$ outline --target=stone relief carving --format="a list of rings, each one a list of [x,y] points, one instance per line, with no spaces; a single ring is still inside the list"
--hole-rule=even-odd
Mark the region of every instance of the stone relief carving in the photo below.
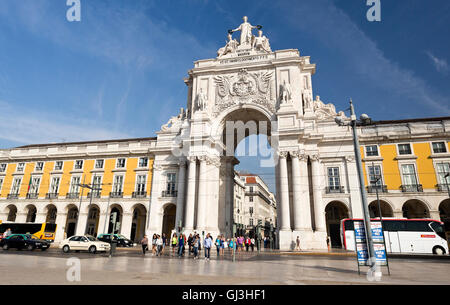
[[[249,103],[255,103],[264,106],[271,112],[275,112],[275,102],[270,100],[271,92],[271,88],[270,84],[273,76],[273,72],[269,71],[254,73],[250,73],[245,69],[241,69],[237,75],[223,75],[215,76],[214,79],[216,86],[216,98],[214,112],[215,117],[224,110],[235,105]]]
[[[316,98],[313,105],[314,109],[314,113],[320,121],[321,120],[322,120],[336,117],[337,113],[334,105],[330,103],[329,104],[325,104],[321,101],[319,96],[316,96]]]
[[[180,108],[180,113],[176,116],[171,117],[167,123],[161,126],[161,131],[169,131],[179,122],[180,122],[186,118],[186,113],[184,109],[185,108]]]

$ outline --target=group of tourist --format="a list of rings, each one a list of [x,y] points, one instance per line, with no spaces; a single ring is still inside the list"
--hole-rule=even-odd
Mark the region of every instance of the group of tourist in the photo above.
[[[169,241],[164,233],[162,235],[154,234],[152,238],[152,255],[159,256],[163,254],[165,247],[170,245],[171,249],[171,256],[183,257],[187,249],[188,255],[192,255],[194,259],[198,259],[200,251],[204,249],[205,260],[209,260],[211,249],[215,245],[218,257],[225,255],[225,251],[232,251],[233,247],[238,252],[243,252],[244,250],[248,252],[251,250],[253,252],[256,244],[255,239],[248,236],[239,236],[234,239],[226,238],[222,235],[217,236],[215,241],[209,232],[202,240],[199,233],[195,232],[186,237],[183,233],[180,234],[174,233]],[[141,241],[143,256],[148,249],[149,241],[146,235]],[[264,238],[264,248],[268,244],[269,238]]]

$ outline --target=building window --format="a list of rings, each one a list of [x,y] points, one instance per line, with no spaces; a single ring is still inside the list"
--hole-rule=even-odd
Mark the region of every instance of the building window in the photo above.
[[[366,146],[366,156],[378,156],[378,149],[377,145],[368,145],[370,146]]]
[[[69,193],[73,194],[77,194],[79,191],[79,185],[81,181],[81,177],[79,176],[73,176],[71,182],[70,190]]]
[[[123,182],[124,175],[118,175],[114,177],[113,192],[114,193],[118,194],[122,192]]]
[[[92,186],[93,184],[93,189],[90,191],[92,191],[94,196],[99,196],[101,192],[101,191],[102,177],[100,176],[94,176],[93,179]]]
[[[175,173],[168,173],[167,176],[167,189],[166,187],[167,194],[173,194],[175,193],[176,175]]]
[[[104,164],[104,160],[102,159],[98,159],[100,160],[96,160],[95,165],[95,169],[103,169]]]
[[[118,160],[117,158],[116,167],[117,168],[124,168],[125,166],[126,159],[124,158],[119,158]]]
[[[450,173],[450,163],[438,163],[437,165],[436,163],[436,168],[438,179],[438,184],[441,185],[445,185],[449,184],[450,186],[450,177],[445,178],[445,174],[446,175]]]
[[[373,165],[375,166],[370,166],[368,167],[369,177],[369,181],[370,185],[382,186],[382,183],[381,166],[377,165]]]
[[[1,191],[3,182],[3,178],[0,178],[0,193]]]
[[[412,154],[411,145],[409,144],[398,144],[398,147],[399,155],[410,155]]]
[[[250,226],[253,226],[254,223],[253,218],[250,218],[249,221]]]
[[[252,186],[250,187],[249,188],[250,193],[253,193],[254,189]]]
[[[1,165],[0,163],[0,173],[4,173],[6,171],[7,165],[6,163],[2,163]]]
[[[83,160],[76,160],[75,163],[75,170],[81,170],[83,167]]]
[[[140,160],[139,161],[138,166],[141,167],[147,167],[148,165],[148,158],[146,157],[142,157],[138,159]]]
[[[328,186],[330,191],[339,191],[340,189],[340,184],[339,167],[329,167],[327,171],[328,171]]]
[[[444,142],[434,142],[433,144],[432,142],[433,153],[446,153],[447,151],[446,146]]]
[[[136,187],[136,191],[140,194],[145,193],[146,177],[146,175],[138,175],[137,178]]]
[[[34,177],[31,179],[31,183],[29,191],[30,194],[37,194],[39,190],[40,182],[41,178],[39,177]]]
[[[253,202],[253,196],[249,196],[249,202]]]
[[[249,210],[250,214],[253,214],[253,207],[249,207]]]
[[[403,183],[404,183],[403,187],[403,191],[411,192],[418,191],[419,191],[419,187],[415,170],[415,168],[414,164],[402,164],[401,168],[402,168]]]
[[[11,194],[18,194],[20,190],[20,186],[22,181],[22,178],[15,178],[13,182],[12,188],[11,190]]]
[[[60,177],[53,177],[52,180],[50,187],[50,191],[49,193],[53,194],[57,194],[59,190]]]
[[[43,170],[44,162],[37,162],[35,167],[35,171],[41,171]]]
[[[63,161],[56,161],[55,164],[54,170],[58,171],[61,170],[62,170],[63,166]],[[82,162],[81,164],[81,169],[82,167]],[[75,169],[77,169],[76,167]]]
[[[21,162],[23,163],[18,163],[17,170],[15,171],[19,172],[23,172],[24,171],[25,163]]]

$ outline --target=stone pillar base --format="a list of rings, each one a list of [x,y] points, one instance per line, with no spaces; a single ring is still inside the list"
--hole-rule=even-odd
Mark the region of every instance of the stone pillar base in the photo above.
[[[280,230],[278,233],[279,249],[283,251],[291,250],[295,249],[295,238],[293,238],[292,231],[288,230]]]
[[[297,236],[299,236],[300,242],[300,250],[326,250],[327,248],[326,240],[327,236],[326,232],[320,231],[313,232],[312,230],[296,230],[291,233],[292,239],[292,246],[289,250],[295,250],[296,246],[296,242]]]

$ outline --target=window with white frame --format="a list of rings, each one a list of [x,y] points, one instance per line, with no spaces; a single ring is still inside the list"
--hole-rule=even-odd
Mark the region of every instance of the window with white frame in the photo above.
[[[340,190],[340,182],[339,167],[329,167],[327,168],[328,178],[328,186],[330,190],[331,191],[335,191]]]
[[[433,142],[432,145],[433,153],[446,153],[447,151],[446,147],[445,142]]]
[[[102,176],[99,176],[95,175],[92,182],[93,190],[90,190],[96,195],[100,195],[101,190],[100,192],[102,181]]]
[[[0,173],[4,173],[5,172],[7,167],[7,163],[1,163],[0,166]]]
[[[408,144],[398,144],[398,149],[399,155],[411,155],[412,153],[411,146],[408,142]]]
[[[123,168],[125,167],[126,159],[124,158],[118,158],[116,162],[116,168]]]
[[[249,196],[249,202],[253,202],[253,196]]]
[[[41,178],[39,177],[32,177],[31,182],[30,188],[29,191],[30,194],[36,194],[38,193],[41,180]]]
[[[24,171],[25,163],[21,162],[22,163],[18,163],[16,171],[18,172],[22,172]]]
[[[174,173],[168,173],[167,176],[167,189],[166,187],[167,194],[173,194],[175,193],[176,181],[176,174]]]
[[[41,171],[43,170],[44,162],[37,162],[35,167],[35,171]]]
[[[409,186],[415,186],[419,183],[417,183],[417,178],[414,164],[402,164],[401,166],[402,170],[402,174],[403,180],[404,185]]]
[[[95,161],[95,169],[103,169],[104,164],[104,160],[103,159],[99,159]]]
[[[3,183],[3,179],[4,178],[0,177],[0,191],[1,193]]]
[[[438,184],[442,185],[446,185],[449,184],[450,186],[450,176],[445,177],[447,176],[446,175],[450,174],[450,163],[446,162],[448,163],[437,163],[436,165],[436,169],[438,181]]]
[[[139,158],[139,161],[138,166],[141,167],[147,167],[148,165],[148,157],[143,157]]]
[[[73,194],[77,194],[79,191],[79,186],[81,182],[81,177],[79,176],[73,176],[71,180],[71,183],[69,193]]]
[[[122,175],[116,175],[114,178],[113,189],[113,193],[114,193],[118,194],[122,192],[123,186],[124,176]]]
[[[146,175],[138,175],[136,181],[136,192],[138,192],[140,194],[145,193],[146,177]]]
[[[253,226],[254,222],[253,218],[250,218],[249,221],[249,225],[252,226]]]
[[[366,156],[368,157],[372,156],[376,156],[380,155],[378,153],[378,146],[376,145],[370,145],[366,146]]]
[[[22,178],[17,177],[15,178],[14,178],[11,190],[11,194],[18,194],[20,190],[20,186],[22,181]]]
[[[381,166],[379,165],[375,165],[371,166],[368,166],[369,180],[370,185],[382,186],[382,181]]]
[[[59,186],[61,178],[59,177],[52,177],[49,193],[53,194],[57,194],[59,190]]]
[[[81,170],[83,167],[83,160],[76,160],[75,163],[74,169],[77,170]]]
[[[55,163],[54,170],[58,171],[61,170],[62,170],[63,166],[63,161],[56,161]],[[82,168],[82,165],[81,166]]]

